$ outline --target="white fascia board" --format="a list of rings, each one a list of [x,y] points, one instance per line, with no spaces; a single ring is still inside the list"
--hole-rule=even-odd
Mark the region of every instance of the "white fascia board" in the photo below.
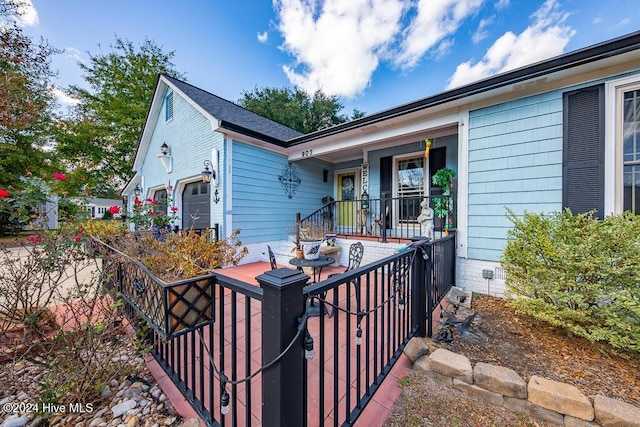
[[[230,140],[234,140],[256,146],[284,155],[289,155],[289,151],[285,148],[277,145],[266,142],[263,140],[255,138],[233,131],[224,128],[220,128],[216,130],[222,134]]]
[[[410,123],[402,124],[395,126],[390,123],[384,125],[384,129],[373,131],[363,135],[355,136],[351,133],[332,142],[320,139],[307,143],[299,145],[289,149],[289,160],[292,161],[310,157],[316,157],[336,152],[346,149],[362,146],[365,149],[367,144],[378,143],[383,140],[388,140],[397,138],[407,135],[420,133],[425,134],[431,129],[449,126],[458,123],[459,112],[449,114],[422,120],[418,119]]]

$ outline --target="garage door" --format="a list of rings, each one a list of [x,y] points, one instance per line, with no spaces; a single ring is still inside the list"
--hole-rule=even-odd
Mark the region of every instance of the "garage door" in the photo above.
[[[203,230],[210,227],[210,183],[195,182],[186,185],[182,195],[183,205],[182,225],[183,229]]]

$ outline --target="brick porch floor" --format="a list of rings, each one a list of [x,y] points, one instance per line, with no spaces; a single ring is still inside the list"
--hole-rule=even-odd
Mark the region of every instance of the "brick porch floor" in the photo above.
[[[354,425],[359,427],[380,426],[384,425],[400,394],[399,382],[411,369],[411,363],[403,353]],[[197,417],[196,413],[187,401],[152,356],[148,355],[146,359],[150,370],[177,411],[185,418]],[[221,274],[244,282],[257,284],[256,277],[271,269],[267,262],[257,262],[220,270]],[[309,370],[309,390],[318,389],[318,375],[310,365]],[[332,273],[344,271],[344,267],[325,267],[322,272],[323,278]],[[260,425],[260,417],[259,408],[253,410],[254,425]],[[309,420],[318,419],[312,414],[319,409],[313,405],[309,405]],[[331,413],[325,420],[325,424],[333,424]],[[339,366],[340,372],[344,372],[343,366]],[[341,391],[343,398],[347,391]],[[259,349],[254,352],[259,354]],[[308,327],[313,328],[312,323]],[[310,421],[309,426],[314,424]],[[289,268],[291,266],[281,266]],[[326,396],[330,391],[326,391]]]

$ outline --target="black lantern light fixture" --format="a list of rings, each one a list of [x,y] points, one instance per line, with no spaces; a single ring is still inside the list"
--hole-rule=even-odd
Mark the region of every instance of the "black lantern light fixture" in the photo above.
[[[212,162],[208,160],[204,160],[204,164],[205,168],[204,169],[201,173],[202,177],[202,182],[205,183],[210,183],[212,179],[214,180],[216,179],[215,170],[212,170],[213,168]]]
[[[164,142],[160,147],[160,152],[156,156],[164,167],[167,173],[172,173],[172,163],[171,148],[166,144],[168,143]]]
[[[140,189],[139,182],[134,189],[134,194],[136,197],[140,196],[141,192],[141,187]]]

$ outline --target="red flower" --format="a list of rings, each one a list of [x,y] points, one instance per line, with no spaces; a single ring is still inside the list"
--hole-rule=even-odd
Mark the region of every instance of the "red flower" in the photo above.
[[[135,199],[135,204],[138,205],[142,205],[143,202],[141,200],[137,199]]]
[[[169,191],[173,191],[173,186],[170,186],[166,189]]]
[[[114,205],[109,208],[109,212],[114,215],[120,213],[121,209],[119,206],[115,205]]]
[[[153,202],[153,199],[149,197],[145,199],[146,202],[151,203]]]
[[[75,242],[79,242],[83,239],[82,238],[78,236],[79,237],[75,237],[74,240]]]
[[[169,209],[173,212],[176,212],[180,209],[176,206],[173,206]]]
[[[27,175],[31,175],[31,173],[29,169],[27,168],[26,167],[25,171]]]
[[[52,176],[54,179],[63,181],[66,180],[66,175],[61,173],[53,173]]]
[[[38,243],[40,240],[38,236],[31,236],[28,238],[28,242],[33,243]]]
[[[81,234],[85,234],[85,230],[81,228],[79,231]]]
[[[156,214],[154,210],[149,210],[149,214],[155,216]]]
[[[4,198],[9,197],[9,194],[7,190],[1,189],[0,190],[0,198]]]
[[[156,200],[152,200],[151,203],[153,205],[157,205],[158,203],[158,201]]]

